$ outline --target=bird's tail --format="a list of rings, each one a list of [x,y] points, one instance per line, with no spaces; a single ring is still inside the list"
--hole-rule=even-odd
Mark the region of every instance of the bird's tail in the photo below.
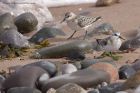
[[[94,21],[93,22],[93,23],[97,21],[102,19],[102,17],[100,16],[98,17],[96,17]]]

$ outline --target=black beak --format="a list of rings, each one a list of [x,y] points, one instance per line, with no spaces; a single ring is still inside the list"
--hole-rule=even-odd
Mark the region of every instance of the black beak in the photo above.
[[[125,40],[122,36],[119,36],[120,39]]]
[[[63,23],[66,19],[65,17],[60,23]]]

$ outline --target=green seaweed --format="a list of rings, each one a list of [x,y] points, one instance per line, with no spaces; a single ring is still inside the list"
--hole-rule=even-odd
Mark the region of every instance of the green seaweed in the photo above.
[[[102,54],[101,55],[99,58],[110,57],[114,60],[117,61],[121,58],[123,57],[121,56],[119,56],[112,52],[105,52]]]

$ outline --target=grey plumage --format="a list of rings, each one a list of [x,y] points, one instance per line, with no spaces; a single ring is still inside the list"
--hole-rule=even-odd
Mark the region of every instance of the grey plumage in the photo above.
[[[83,16],[80,15],[76,17],[78,25],[81,27],[84,27],[92,24],[97,21],[97,20],[101,18],[100,16],[96,18],[95,17],[91,17]]]

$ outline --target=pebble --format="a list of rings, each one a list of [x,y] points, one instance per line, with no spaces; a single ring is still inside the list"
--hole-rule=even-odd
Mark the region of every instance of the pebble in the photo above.
[[[72,64],[63,64],[61,70],[62,68],[62,74],[69,74],[77,71],[77,68]]]

